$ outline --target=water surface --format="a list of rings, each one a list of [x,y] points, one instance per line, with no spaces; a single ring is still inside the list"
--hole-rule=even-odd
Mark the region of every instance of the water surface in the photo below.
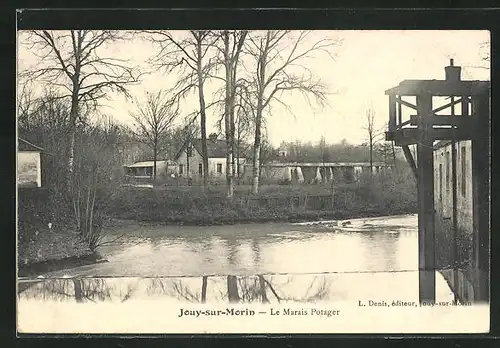
[[[191,226],[168,226],[132,223],[124,226],[114,228],[110,233],[109,239],[124,234],[125,236],[117,242],[100,247],[99,251],[109,262],[49,273],[47,277],[74,276],[131,276],[142,277],[273,274],[279,273],[288,274],[336,272],[377,272],[417,270],[417,215],[412,215],[359,219],[334,222],[310,223],[275,223],[201,227]]]

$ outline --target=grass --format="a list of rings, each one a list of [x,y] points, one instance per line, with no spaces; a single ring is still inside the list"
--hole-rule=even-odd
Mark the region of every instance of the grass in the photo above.
[[[362,178],[359,182],[334,185],[333,196],[331,184],[301,185],[261,185],[259,195],[251,195],[251,185],[236,185],[233,200],[226,199],[226,187],[222,185],[212,185],[205,193],[200,186],[177,185],[156,187],[152,189],[123,188],[113,193],[105,209],[113,218],[130,219],[141,221],[196,225],[226,224],[248,222],[285,221],[298,221],[327,218],[338,219],[367,216],[390,215],[414,212],[416,207],[416,198],[410,180],[410,186],[407,180],[395,180],[387,178]]]
[[[226,197],[226,188],[224,184],[211,185],[205,193],[200,186],[177,185],[155,187],[151,189],[125,188],[108,188],[99,201],[98,211],[107,217],[142,222],[184,225],[215,225],[277,221],[295,222],[328,219],[342,219],[414,213],[417,207],[415,183],[413,177],[401,175],[390,177],[365,177],[355,183],[341,183],[334,185],[333,196],[331,184],[291,184],[287,185],[269,184],[261,185],[259,195],[251,195],[251,185],[236,185],[234,198],[230,201]],[[32,191],[26,191],[20,195],[19,244],[19,262],[25,264],[67,257],[79,256],[90,253],[89,247],[78,238],[70,205],[65,203],[55,195],[44,193],[39,197]],[[47,222],[52,222],[53,228],[48,232]]]

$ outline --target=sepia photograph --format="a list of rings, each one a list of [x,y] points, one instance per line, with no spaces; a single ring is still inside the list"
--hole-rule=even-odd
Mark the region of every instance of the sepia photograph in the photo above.
[[[17,30],[17,160],[17,334],[81,334],[366,333],[488,333],[490,328],[490,32],[476,30],[76,30]]]

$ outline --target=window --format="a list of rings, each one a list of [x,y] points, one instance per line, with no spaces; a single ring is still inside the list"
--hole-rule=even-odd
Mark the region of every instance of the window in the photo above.
[[[179,164],[179,175],[183,175],[184,173],[184,166],[183,164]]]
[[[217,166],[217,172],[218,174],[222,174],[222,164],[218,163]]]
[[[203,173],[203,164],[201,163],[199,163],[198,169],[199,175],[202,175]]]
[[[462,196],[466,197],[466,150],[465,146],[462,146],[461,149],[461,190]]]
[[[448,150],[446,153],[446,189],[448,193],[450,190],[450,176],[451,168],[450,153]]]

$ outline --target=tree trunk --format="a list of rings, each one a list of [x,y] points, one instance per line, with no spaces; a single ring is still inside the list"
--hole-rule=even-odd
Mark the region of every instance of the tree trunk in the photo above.
[[[232,70],[231,61],[229,57],[229,32],[225,30],[224,35],[225,77],[225,109],[224,113],[225,127],[226,153],[226,171],[227,193],[227,198],[231,200],[233,197],[234,190],[233,175],[233,142],[231,136],[232,131],[231,116],[231,106],[232,100],[231,96],[232,92]]]
[[[373,175],[373,141],[370,137],[369,152],[370,171],[370,175]]]
[[[189,143],[186,149],[186,174],[189,179],[191,177],[190,172],[190,161],[189,159],[190,155],[190,151],[189,147],[190,145]]]
[[[156,183],[157,167],[157,145],[155,144],[153,151],[153,184]]]
[[[202,152],[203,170],[203,185],[205,191],[208,186],[208,170],[209,172],[208,163],[207,138],[206,129],[206,115],[204,93],[204,86],[202,73],[201,50],[201,41],[199,41],[197,47],[198,58],[197,67],[198,87],[198,91],[200,110],[201,141]]]
[[[241,177],[240,168],[240,141],[238,138],[236,149],[236,171],[237,183],[239,186],[240,182],[240,175]]]
[[[76,130],[76,123],[78,116],[78,89],[77,85],[73,88],[70,114],[70,118],[68,128],[68,137],[67,160],[67,169],[66,188],[67,192],[71,192],[73,184],[74,168],[74,153]]]
[[[252,190],[252,194],[258,194],[259,187],[260,165],[260,159],[261,137],[261,128],[262,116],[261,103],[259,99],[257,109],[257,114],[255,128],[255,133],[253,153],[253,167]]]

